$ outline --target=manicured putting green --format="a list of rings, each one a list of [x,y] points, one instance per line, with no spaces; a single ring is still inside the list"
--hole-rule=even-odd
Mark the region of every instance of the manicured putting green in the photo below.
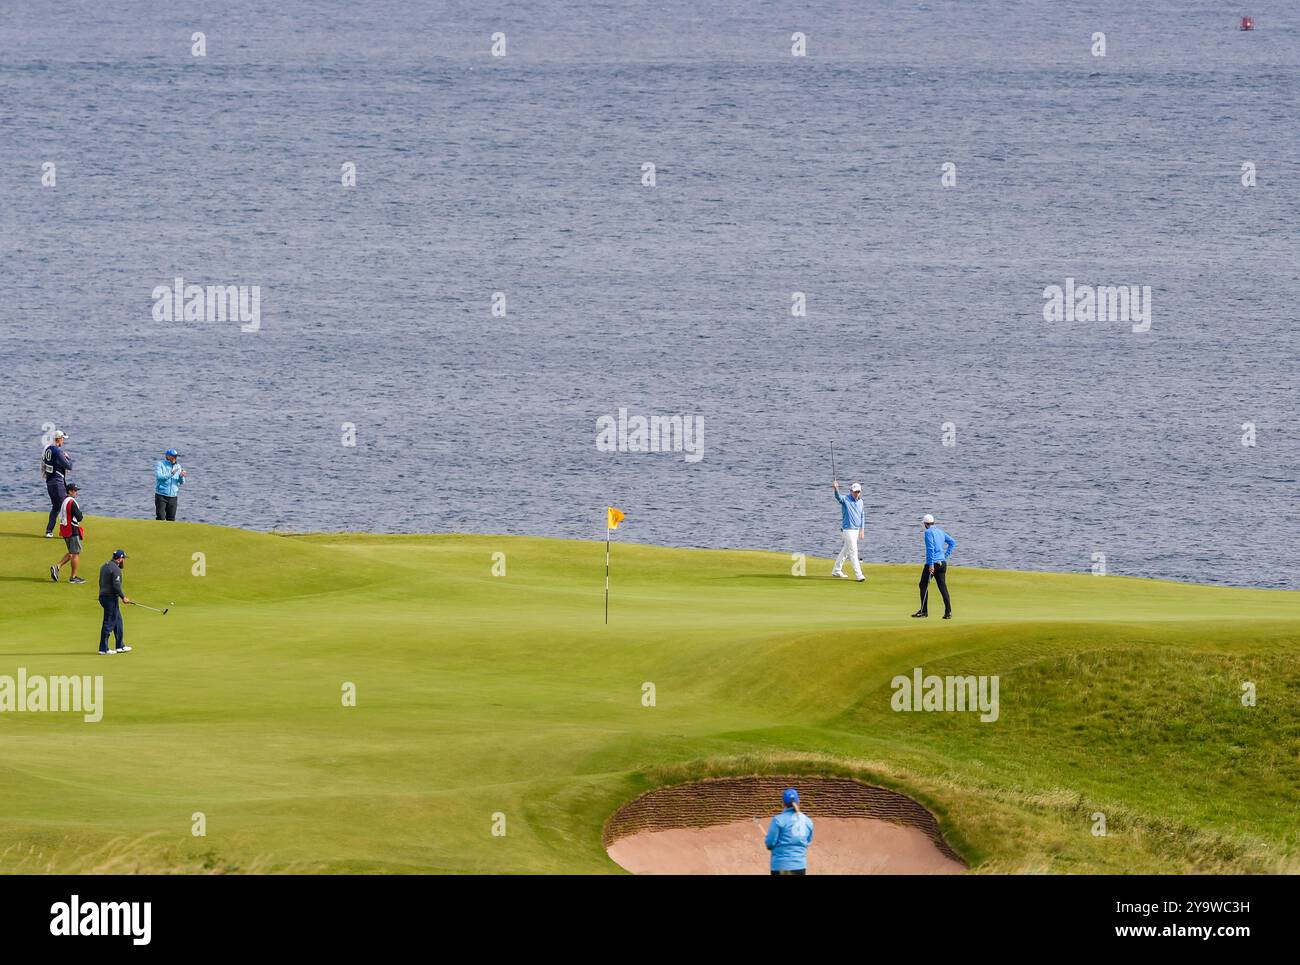
[[[751,773],[849,775],[900,790],[932,808],[950,842],[977,871],[1297,871],[1300,843],[1300,594],[1088,576],[953,568],[956,621],[911,621],[918,566],[868,566],[868,584],[828,579],[829,561],[810,560],[806,577],[792,577],[790,554],[680,550],[614,543],[611,626],[603,626],[603,543],[486,536],[270,535],[204,525],[88,518],[83,587],[47,579],[63,543],[42,538],[45,514],[0,513],[0,675],[104,674],[104,720],[92,725],[69,713],[0,713],[0,871],[194,870],[618,872],[602,848],[601,829],[612,811],[649,788],[698,778]],[[1000,676],[1000,718],[990,724],[969,713],[894,713],[890,679],[920,666],[928,673]],[[96,570],[117,545],[128,549],[127,593],[171,613],[125,612],[130,655],[97,658]],[[1243,706],[1243,684],[1254,685],[1256,706]],[[505,575],[493,576],[494,554],[505,553]],[[346,686],[355,686],[356,707],[342,705]],[[200,552],[207,575],[192,575]]]

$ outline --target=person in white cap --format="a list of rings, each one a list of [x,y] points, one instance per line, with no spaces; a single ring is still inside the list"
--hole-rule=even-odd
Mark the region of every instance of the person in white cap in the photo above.
[[[42,455],[41,476],[47,487],[47,492],[51,505],[45,536],[52,539],[60,510],[67,497],[67,478],[72,468],[72,462],[65,449],[69,440],[65,432],[59,430],[53,433],[53,442],[45,448]]]
[[[862,582],[866,579],[862,572],[858,554],[858,542],[860,538],[865,538],[863,505],[861,499],[861,486],[857,483],[852,484],[849,497],[845,497],[840,491],[838,481],[834,480],[833,487],[835,498],[840,503],[842,515],[842,547],[833,567],[832,576],[848,579],[842,568],[846,559],[852,562],[856,580]]]
[[[942,529],[935,525],[935,518],[930,514],[926,514],[922,520],[924,528],[923,539],[925,550],[925,560],[919,584],[921,599],[921,608],[911,616],[915,618],[928,618],[928,587],[932,577],[939,588],[945,605],[944,619],[952,619],[952,610],[950,598],[946,583],[947,561],[956,545],[954,539]]]

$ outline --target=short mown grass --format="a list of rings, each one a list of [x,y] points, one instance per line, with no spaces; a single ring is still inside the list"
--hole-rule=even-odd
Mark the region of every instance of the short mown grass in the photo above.
[[[152,605],[176,604],[169,616],[127,610],[129,656],[98,658],[95,586],[53,585],[45,574],[62,545],[42,538],[44,515],[0,513],[0,674],[104,674],[105,719],[93,725],[71,715],[0,713],[0,871],[617,872],[600,845],[603,823],[620,804],[652,787],[718,775],[782,772],[852,776],[903,791],[930,807],[975,872],[1294,872],[1300,850],[1300,594],[1088,576],[953,569],[956,621],[914,621],[916,566],[869,566],[867,585],[827,579],[829,564],[812,560],[808,577],[791,576],[789,555],[615,545],[611,625],[603,626],[603,544],[496,536],[271,535],[195,524],[89,518],[86,577],[120,544],[129,550],[126,592]],[[927,673],[999,676],[1000,718],[982,724],[975,714],[893,712],[890,679],[920,665]],[[506,576],[492,575],[495,552],[506,553]],[[204,553],[206,575],[193,575],[194,553]],[[1254,685],[1255,706],[1243,705],[1243,684]],[[345,686],[355,686],[357,707],[342,703]],[[207,834],[192,835],[199,813]]]

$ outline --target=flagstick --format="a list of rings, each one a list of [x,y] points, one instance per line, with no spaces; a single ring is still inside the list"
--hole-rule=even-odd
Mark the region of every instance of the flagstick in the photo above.
[[[607,519],[607,533],[605,565],[605,624],[608,625],[609,589],[610,544],[610,532]]]

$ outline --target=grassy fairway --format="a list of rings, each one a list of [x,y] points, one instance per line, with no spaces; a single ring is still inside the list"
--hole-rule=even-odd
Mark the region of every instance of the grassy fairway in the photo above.
[[[68,714],[0,713],[0,870],[617,871],[600,846],[603,821],[623,802],[651,786],[709,774],[800,772],[857,775],[910,793],[936,810],[953,845],[981,871],[1295,871],[1300,864],[1300,593],[1191,586],[1126,578],[953,569],[956,621],[911,621],[918,566],[871,566],[867,585],[827,579],[828,563],[810,560],[808,577],[792,578],[789,555],[615,546],[612,625],[602,626],[603,544],[490,536],[277,536],[199,525],[88,518],[85,586],[52,585],[46,574],[63,542],[40,538],[45,514],[0,513],[0,674],[105,674],[105,719],[94,725]],[[932,674],[999,674],[1001,718],[985,725],[974,714],[892,713],[890,679],[919,665]],[[97,657],[96,570],[119,544],[129,551],[126,592],[171,614],[126,609],[129,656]],[[1258,686],[1258,706],[1241,705],[1242,681]],[[206,814],[207,837],[190,835],[192,813]],[[1090,834],[1094,811],[1106,813],[1109,835]],[[343,683],[356,684],[358,707],[342,707]],[[507,553],[507,575],[490,574],[495,551]],[[193,553],[206,554],[206,576],[191,576]],[[642,706],[642,683],[655,684],[657,706]],[[506,836],[490,834],[494,812],[506,815]]]

